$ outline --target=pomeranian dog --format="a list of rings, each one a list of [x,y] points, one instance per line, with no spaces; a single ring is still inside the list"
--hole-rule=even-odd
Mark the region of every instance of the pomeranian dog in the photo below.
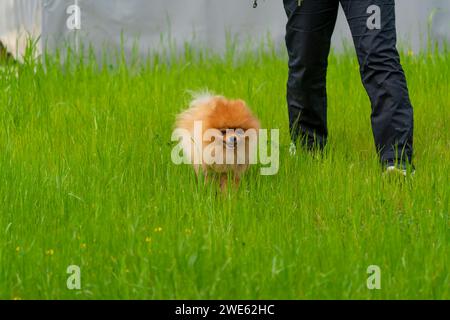
[[[209,94],[201,94],[193,97],[188,109],[178,115],[176,121],[176,129],[180,129],[185,133],[182,142],[183,154],[188,163],[193,165],[196,175],[203,174],[206,181],[213,177],[217,177],[222,191],[227,187],[228,176],[231,176],[235,186],[238,186],[241,176],[248,168],[255,156],[257,145],[257,138],[260,127],[260,123],[243,100],[231,100],[221,96]]]

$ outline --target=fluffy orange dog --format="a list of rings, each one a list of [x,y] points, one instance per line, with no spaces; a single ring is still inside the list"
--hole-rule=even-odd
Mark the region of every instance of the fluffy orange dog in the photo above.
[[[253,133],[256,140],[260,124],[259,120],[254,116],[243,100],[229,100],[224,97],[205,94],[193,98],[188,109],[177,116],[176,128],[188,133],[188,138],[183,140],[183,152],[189,163],[192,164],[197,175],[201,172],[207,178],[211,176],[218,176],[221,189],[225,189],[227,182],[227,177],[230,173],[236,186],[238,185],[242,174],[248,169],[251,155],[256,151],[257,143],[250,143],[249,131]],[[196,135],[195,126],[201,123],[201,142]],[[193,159],[201,159],[197,163]],[[210,147],[215,145],[216,149]],[[231,159],[227,156],[231,154]]]

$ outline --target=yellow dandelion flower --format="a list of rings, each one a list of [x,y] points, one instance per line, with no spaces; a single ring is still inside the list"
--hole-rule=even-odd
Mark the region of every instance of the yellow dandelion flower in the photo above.
[[[162,232],[163,228],[162,230],[162,227],[158,227],[153,230],[156,232]]]
[[[151,243],[152,239],[151,237],[146,237],[145,240],[145,242],[150,243]]]
[[[22,247],[18,246],[15,248],[16,252],[20,252],[21,248]]]
[[[52,249],[48,249],[50,250],[46,250],[45,254],[49,256],[52,256],[54,254],[54,250]]]

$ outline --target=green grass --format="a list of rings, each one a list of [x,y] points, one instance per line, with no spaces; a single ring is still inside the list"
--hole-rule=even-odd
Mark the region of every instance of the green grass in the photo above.
[[[0,299],[289,299],[449,299],[450,123],[450,55],[448,51],[401,56],[415,110],[415,177],[404,183],[383,179],[376,155],[370,125],[370,104],[360,81],[356,59],[352,51],[331,55],[328,78],[330,138],[322,158],[301,151],[294,159],[288,155],[288,136],[285,86],[287,75],[286,55],[271,48],[238,56],[231,46],[223,58],[211,53],[197,54],[188,47],[186,53],[167,62],[159,55],[141,64],[96,70],[88,59],[62,68],[50,60],[46,70],[28,58],[24,64],[2,68],[0,74]],[[175,117],[189,102],[188,89],[199,90],[205,88],[232,97],[244,98],[260,118],[264,128],[280,128],[280,170],[276,176],[261,176],[256,166],[244,177],[241,189],[217,196],[217,189],[197,185],[191,167],[172,165],[170,136]],[[73,264],[80,266],[82,290],[72,291],[66,288],[66,268]],[[367,290],[367,267],[373,264],[381,267],[381,290]]]

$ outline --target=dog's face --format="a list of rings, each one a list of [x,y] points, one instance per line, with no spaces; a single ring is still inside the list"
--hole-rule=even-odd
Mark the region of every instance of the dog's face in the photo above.
[[[238,144],[244,141],[247,130],[252,129],[258,131],[260,127],[259,121],[256,119],[246,105],[244,101],[240,100],[228,100],[220,98],[216,99],[214,109],[206,121],[205,129],[215,129],[220,131],[220,136],[222,137],[224,149],[235,149]]]

